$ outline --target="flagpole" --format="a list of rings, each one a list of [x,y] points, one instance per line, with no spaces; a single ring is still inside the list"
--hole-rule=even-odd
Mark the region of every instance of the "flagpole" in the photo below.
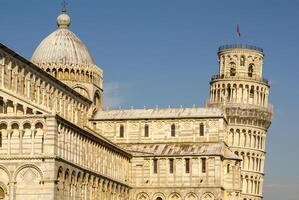
[[[238,22],[236,29],[237,38],[237,42],[238,46],[242,45],[240,43],[241,32],[240,34],[240,26]]]

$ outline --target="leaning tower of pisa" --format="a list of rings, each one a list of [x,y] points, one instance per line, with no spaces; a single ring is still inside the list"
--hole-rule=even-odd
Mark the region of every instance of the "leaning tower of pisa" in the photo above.
[[[210,97],[207,103],[208,107],[219,107],[223,108],[227,117],[228,125],[227,144],[242,160],[241,170],[242,190],[242,200],[258,200],[262,199],[264,174],[265,148],[265,143],[267,135],[267,130],[271,124],[272,112],[272,106],[268,103],[269,91],[270,86],[267,80],[263,78],[262,73],[264,53],[262,49],[254,46],[240,45],[228,45],[220,47],[218,52],[219,68],[219,74],[212,77],[210,84]]]

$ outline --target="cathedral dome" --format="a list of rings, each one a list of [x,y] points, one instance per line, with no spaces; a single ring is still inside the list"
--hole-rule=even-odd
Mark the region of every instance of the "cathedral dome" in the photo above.
[[[71,19],[64,8],[61,13],[57,18],[57,24],[58,28],[41,42],[36,49],[33,54],[31,61],[52,76],[61,81],[74,90],[83,96],[91,100],[96,108],[100,109],[101,107],[103,71],[95,64],[88,50],[83,42],[71,31],[69,29],[71,23]]]
[[[62,12],[57,18],[57,23],[58,29],[45,38],[38,46],[34,52],[31,61],[37,65],[43,68],[50,66],[62,67],[77,66],[85,67],[90,66],[94,66],[93,60],[88,50],[85,45],[73,32],[68,29],[71,23],[71,19],[66,12]]]

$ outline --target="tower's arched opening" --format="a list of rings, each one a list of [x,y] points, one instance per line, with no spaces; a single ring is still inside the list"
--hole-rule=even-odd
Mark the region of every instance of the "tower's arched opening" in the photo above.
[[[252,77],[253,76],[253,72],[254,64],[250,64],[248,68],[248,77]]]
[[[94,95],[93,102],[93,104],[97,107],[95,108],[100,108],[101,104],[101,100],[100,95],[97,91]]]

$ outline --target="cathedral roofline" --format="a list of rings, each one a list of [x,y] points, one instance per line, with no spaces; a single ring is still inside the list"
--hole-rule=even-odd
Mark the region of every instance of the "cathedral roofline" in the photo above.
[[[224,114],[222,110],[223,109],[215,108],[166,108],[162,109],[137,109],[117,110],[101,111],[95,114],[95,116],[90,120],[94,121],[99,120],[99,121],[110,120],[126,120],[147,119],[174,119],[181,118],[179,119],[186,118],[184,119],[197,118],[225,118]]]
[[[123,147],[133,154],[135,156],[140,157],[150,157],[157,156],[161,157],[184,156],[220,156],[225,159],[242,160],[238,156],[233,153],[224,143],[215,143],[210,142],[204,143],[183,143],[162,143],[156,144],[158,143],[152,144],[143,143],[137,144],[119,144],[119,146]]]
[[[85,103],[90,104],[93,102],[68,86],[59,80],[54,77],[50,75],[45,71],[44,71],[39,67],[19,54],[14,51],[2,43],[0,41],[0,49],[1,49],[10,55],[19,60],[22,62],[26,63],[28,65],[33,69],[39,73],[47,77],[56,83],[60,85],[60,86],[68,91],[85,102]]]

